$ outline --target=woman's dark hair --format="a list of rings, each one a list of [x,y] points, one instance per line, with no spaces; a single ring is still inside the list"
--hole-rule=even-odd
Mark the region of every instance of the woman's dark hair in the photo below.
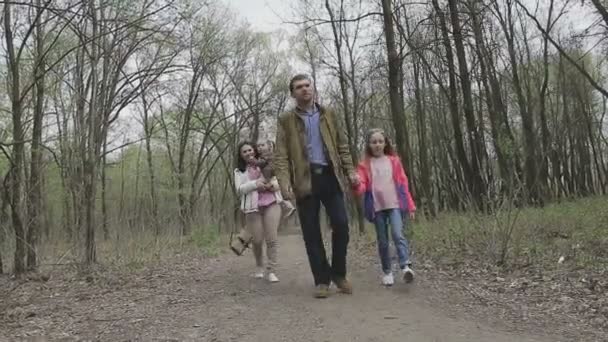
[[[247,165],[247,161],[244,160],[241,155],[241,150],[244,146],[248,145],[251,146],[254,151],[254,156],[259,159],[259,153],[256,145],[252,143],[249,141],[244,141],[238,144],[236,160],[237,160],[237,169],[242,172],[246,171]]]
[[[379,133],[384,136],[385,141],[384,154],[387,155],[394,155],[396,154],[391,142],[389,138],[386,133],[382,129],[374,128],[375,129],[371,129],[367,132],[366,139],[366,143],[365,152],[368,157],[374,156],[373,155],[370,146],[370,141],[373,134]]]

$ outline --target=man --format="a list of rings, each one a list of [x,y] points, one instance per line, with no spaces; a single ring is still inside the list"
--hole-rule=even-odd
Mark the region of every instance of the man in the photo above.
[[[346,257],[349,238],[349,225],[344,200],[344,193],[349,185],[357,185],[359,181],[354,169],[345,134],[338,124],[338,120],[332,111],[314,102],[314,92],[311,79],[306,75],[299,74],[293,77],[289,85],[290,92],[297,104],[295,108],[280,115],[278,121],[276,147],[274,162],[275,172],[285,200],[296,200],[305,245],[316,288],[315,297],[326,298],[329,293],[329,285],[333,281],[342,293],[352,294],[352,287],[346,277]],[[332,230],[332,265],[329,265],[322,239],[319,215],[321,202],[327,212]]]

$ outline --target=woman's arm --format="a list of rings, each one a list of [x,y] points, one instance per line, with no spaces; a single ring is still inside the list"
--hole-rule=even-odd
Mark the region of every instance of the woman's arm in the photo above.
[[[258,185],[257,180],[255,180],[243,181],[243,174],[240,170],[236,169],[234,173],[236,190],[239,195],[244,195],[252,192],[256,190],[257,190]]]

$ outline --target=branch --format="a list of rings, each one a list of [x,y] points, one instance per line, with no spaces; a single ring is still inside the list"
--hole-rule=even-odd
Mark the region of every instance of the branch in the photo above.
[[[35,28],[38,24],[38,21],[41,20],[41,17],[44,12],[44,11],[48,9],[53,0],[49,0],[41,7],[43,8],[38,8],[35,19],[28,29],[28,30],[22,40],[21,46],[19,47],[17,55],[17,61],[20,61],[23,51],[31,34],[32,34]]]
[[[351,18],[332,20],[317,18],[307,19],[303,21],[296,22],[290,21],[284,22],[285,24],[298,25],[296,26],[307,25],[304,29],[309,29],[313,27],[318,26],[325,24],[346,23],[353,22],[357,22],[366,18],[374,16],[382,16],[382,13],[378,12],[370,12],[355,18]]]
[[[58,167],[62,168],[64,166],[60,161],[60,159],[52,148],[49,147],[44,144],[40,144],[41,147],[50,153],[58,166]]]
[[[599,0],[591,0],[591,1],[596,8],[598,12],[599,12],[603,19],[607,26],[608,24],[608,11],[601,2],[603,2]]]
[[[6,147],[2,145],[4,144],[0,144],[0,150],[4,155],[7,159],[11,165],[11,168],[14,164],[12,160],[11,156],[5,148]]]
[[[549,42],[557,49],[559,53],[581,73],[590,83],[593,87],[601,93],[604,97],[608,97],[608,91],[599,84],[591,75],[571,57],[567,54],[565,50],[549,35],[538,20],[519,0],[514,0],[522,9],[530,19],[534,21],[538,29]]]
[[[106,156],[111,153],[115,151],[119,150],[123,148],[134,144],[139,143],[145,140],[145,138],[140,138],[135,140],[126,142],[110,150],[107,150],[106,153],[102,154],[100,157]]]

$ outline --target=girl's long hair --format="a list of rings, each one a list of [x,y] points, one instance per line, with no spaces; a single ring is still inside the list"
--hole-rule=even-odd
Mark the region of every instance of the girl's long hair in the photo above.
[[[373,128],[368,131],[366,135],[366,140],[365,155],[369,158],[374,157],[370,147],[370,141],[373,134],[380,133],[384,137],[385,141],[384,154],[392,156],[397,155],[394,149],[390,139],[387,135],[384,130],[377,128]]]
[[[251,146],[254,151],[254,154],[255,158],[259,158],[259,153],[257,149],[257,146],[249,141],[244,141],[240,143],[239,142],[237,149],[237,154],[236,159],[237,169],[242,172],[246,172],[245,171],[247,167],[247,161],[244,160],[241,154],[241,149],[246,145],[247,145]]]

